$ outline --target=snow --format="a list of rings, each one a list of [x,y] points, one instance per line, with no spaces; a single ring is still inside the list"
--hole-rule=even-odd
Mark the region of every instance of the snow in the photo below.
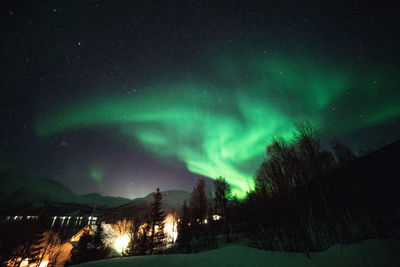
[[[163,208],[164,212],[168,213],[174,210],[176,211],[180,209],[185,201],[189,203],[191,193],[189,192],[184,191],[180,190],[170,190],[166,191],[161,191],[161,192],[163,199]],[[153,196],[154,192],[150,193],[145,197],[143,198],[137,198],[133,200],[129,203],[125,205],[118,208],[119,209],[126,209],[132,207],[130,206],[135,206],[143,204],[150,204],[153,200]]]
[[[27,203],[34,203],[39,206],[39,210],[47,201],[62,203],[73,203],[101,207],[109,207],[107,208],[117,207],[129,203],[131,200],[119,197],[103,196],[97,193],[93,193],[82,195],[77,194],[65,185],[53,180],[16,173],[9,171],[0,171],[0,201],[2,205],[13,206],[23,206]]]
[[[222,248],[191,254],[174,254],[117,258],[85,263],[77,266],[161,266],[270,266],[348,266],[354,267],[361,266],[366,267],[371,266],[400,266],[400,241],[376,239],[371,239],[356,244],[346,245],[335,245],[325,252],[311,253],[311,257],[309,260],[304,253],[290,253],[271,251],[265,251],[249,247],[237,245],[227,246]]]

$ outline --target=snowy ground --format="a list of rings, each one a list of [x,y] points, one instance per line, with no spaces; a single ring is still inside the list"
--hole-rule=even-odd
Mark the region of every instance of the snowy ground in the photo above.
[[[249,266],[348,266],[354,267],[361,266],[365,267],[369,266],[373,267],[382,266],[388,267],[395,266],[400,266],[400,241],[372,239],[374,240],[367,240],[357,244],[347,245],[337,245],[324,252],[314,253],[311,254],[311,259],[307,259],[306,254],[268,251],[264,251],[244,246],[234,245],[199,253],[189,254],[178,254],[130,257],[119,258],[85,263],[77,266],[183,266],[238,266],[242,267]]]

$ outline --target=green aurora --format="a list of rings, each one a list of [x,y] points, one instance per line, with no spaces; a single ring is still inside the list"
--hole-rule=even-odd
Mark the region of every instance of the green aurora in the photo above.
[[[103,176],[103,174],[101,170],[100,169],[96,167],[92,167],[89,174],[92,179],[98,182],[102,180]]]
[[[137,93],[124,95],[103,95],[90,98],[84,98],[71,105],[65,105],[55,109],[51,114],[43,114],[37,122],[37,133],[40,138],[82,128],[113,129],[130,138],[161,158],[182,160],[191,172],[215,179],[219,176],[224,176],[231,185],[234,193],[240,198],[245,196],[246,192],[254,186],[252,178],[264,155],[266,145],[275,137],[281,136],[287,139],[291,138],[295,121],[308,119],[318,128],[336,135],[371,126],[399,117],[400,113],[400,103],[397,98],[388,99],[378,94],[379,90],[387,89],[388,76],[367,75],[354,73],[308,58],[292,58],[274,53],[268,55],[261,53],[251,57],[233,56],[220,56],[211,66],[208,75],[197,75],[197,79],[173,82],[168,81],[160,85],[159,91],[150,93],[137,87]],[[96,170],[91,170],[91,177],[96,180],[102,175]],[[360,80],[361,76],[368,77]]]

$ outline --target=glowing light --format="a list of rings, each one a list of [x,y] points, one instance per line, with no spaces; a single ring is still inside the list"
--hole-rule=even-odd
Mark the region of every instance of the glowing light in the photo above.
[[[177,238],[178,233],[176,220],[173,214],[168,214],[165,219],[164,231],[167,235],[167,238],[169,242],[175,242]]]
[[[214,221],[220,220],[222,217],[219,215],[213,215],[212,217]]]
[[[29,259],[27,258],[22,261],[21,260],[20,266],[23,267],[36,267],[37,265],[37,263],[29,263]],[[39,266],[40,267],[47,267],[49,262],[47,261],[49,260],[42,260],[42,261]]]
[[[57,218],[57,216],[54,216],[53,219],[51,226],[52,227],[53,227]]]
[[[130,240],[130,236],[128,234],[124,234],[124,235],[117,237],[114,242],[114,248],[118,253],[122,254],[125,249],[126,249],[128,245]]]
[[[22,262],[21,260],[20,266],[24,267],[29,266],[29,261],[27,257],[26,260],[25,258]]]

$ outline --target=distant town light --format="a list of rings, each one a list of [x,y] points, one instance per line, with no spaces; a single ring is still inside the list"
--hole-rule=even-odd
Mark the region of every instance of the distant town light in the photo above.
[[[212,216],[213,220],[216,221],[221,219],[221,216],[220,215],[216,215],[216,214]]]

